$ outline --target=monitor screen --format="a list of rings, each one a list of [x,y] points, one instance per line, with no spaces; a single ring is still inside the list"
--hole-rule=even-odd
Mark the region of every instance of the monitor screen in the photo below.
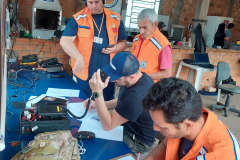
[[[1,94],[0,105],[0,151],[4,150],[5,146],[5,140],[4,142],[5,136],[5,126],[6,108],[6,91],[7,73],[6,75],[7,70],[7,66],[6,62],[7,62],[5,45],[6,39],[6,7],[5,9],[6,4],[6,0],[0,0],[0,90]]]
[[[200,53],[194,52],[194,57],[196,62],[202,62],[209,63],[209,58],[207,53]]]

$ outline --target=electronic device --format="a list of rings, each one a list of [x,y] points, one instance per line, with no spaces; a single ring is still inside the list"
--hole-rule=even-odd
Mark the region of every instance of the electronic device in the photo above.
[[[188,59],[183,59],[184,62],[188,64],[195,65],[197,65],[201,67],[206,68],[214,69],[214,65],[210,64],[209,60],[208,53],[204,53],[194,52],[194,60]]]
[[[50,73],[57,72],[61,72],[62,70],[62,64],[55,64],[53,65],[47,65],[46,69],[47,67],[47,70],[46,71]]]
[[[105,48],[111,48],[115,46],[115,44],[110,44],[112,45],[109,45]]]
[[[102,81],[105,82],[106,78],[107,78],[107,74],[103,71],[100,71],[100,76]]]
[[[20,134],[34,134],[38,133],[51,132],[61,130],[69,130],[70,128],[70,120],[67,119],[66,115],[63,111],[62,107],[60,106],[57,108],[56,104],[55,106],[46,105],[44,106],[40,106],[36,107],[36,109],[31,108],[26,110],[27,109],[22,109],[21,111],[19,125],[19,130]]]
[[[36,62],[38,61],[38,58],[36,54],[31,55],[23,56],[22,57],[22,61],[23,63]]]
[[[41,67],[45,68],[49,65],[59,64],[58,60],[56,59],[58,58],[51,58],[51,59],[40,61],[39,63]]]
[[[194,64],[210,64],[208,55],[209,54],[205,53],[194,52],[194,60],[195,60]]]
[[[103,92],[93,92],[92,95],[93,98],[97,98],[103,95]]]
[[[67,106],[68,99],[67,101],[67,99],[57,98],[49,96],[45,96],[45,97],[38,101],[37,103],[33,104],[32,103],[32,107],[37,107],[41,105],[54,105]]]
[[[60,130],[70,130],[70,120],[67,120],[67,118],[65,119],[58,120],[54,120],[36,121],[31,121],[33,122],[25,121],[21,121],[20,119],[20,134],[24,135],[29,134],[35,134],[47,132],[52,132]]]
[[[95,139],[95,133],[87,131],[82,131],[78,132],[73,136],[79,140],[86,140]]]
[[[63,75],[50,75],[52,79],[53,78],[63,78],[67,76]]]
[[[11,79],[17,79],[17,72],[13,69],[9,69],[7,73],[7,77]]]
[[[66,114],[67,114],[63,109],[63,107],[59,105],[39,105],[38,107],[37,105],[36,112],[36,119],[39,120],[57,120],[63,118],[67,116]]]

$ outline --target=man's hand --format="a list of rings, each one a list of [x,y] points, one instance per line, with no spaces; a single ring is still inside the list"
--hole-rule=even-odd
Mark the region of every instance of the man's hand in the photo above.
[[[100,74],[100,69],[98,69],[97,72],[94,73],[92,77],[89,81],[89,84],[93,94],[93,92],[103,92],[103,89],[107,87],[110,77],[109,77],[104,81],[106,82],[102,82]]]
[[[89,105],[89,109],[87,110],[91,110],[96,109],[96,106],[95,101],[91,100]],[[84,109],[86,109],[88,102],[89,99],[86,99],[83,103]]]
[[[102,49],[102,53],[106,54],[115,53],[116,52],[116,48],[117,48],[115,44],[112,48],[104,48]]]
[[[83,72],[83,71],[85,63],[83,57],[82,56],[78,58],[77,58],[75,62],[75,67],[74,65],[73,72],[74,74],[78,74],[80,71],[80,76]]]

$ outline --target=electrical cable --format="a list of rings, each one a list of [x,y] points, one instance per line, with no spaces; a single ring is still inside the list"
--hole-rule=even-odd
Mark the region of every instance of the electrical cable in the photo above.
[[[16,144],[12,157],[14,156],[17,148],[17,146]],[[21,131],[18,138],[18,142],[20,142],[21,135]],[[21,116],[22,114],[24,111],[24,110],[20,113]]]
[[[26,76],[22,75],[18,73],[16,74],[20,76],[21,76],[30,80],[31,82],[32,83],[28,86],[21,85],[14,83],[16,82],[12,83],[8,82],[6,83],[13,86],[22,87],[27,87],[25,88],[33,86],[34,84],[33,80],[30,78]]]
[[[48,30],[51,30],[53,27],[56,20],[56,17],[51,24],[49,26]],[[46,42],[44,42],[42,47],[38,54],[39,55],[42,51],[43,48],[45,44],[48,40],[47,38],[45,41]]]
[[[85,117],[88,111],[92,97],[92,95],[88,100],[88,101],[85,111],[83,115],[79,117],[74,115],[69,109],[65,107],[66,110],[73,118],[77,119],[81,119]]]
[[[23,1],[24,0],[22,0],[20,4],[19,5],[19,9],[21,5],[22,5]]]
[[[44,42],[42,47],[38,54],[39,55],[42,51],[43,48],[45,44],[48,40],[48,39],[44,41],[46,42]]]
[[[6,122],[5,127],[8,132],[18,132],[20,130],[12,130],[14,131],[8,130],[7,125],[8,122],[13,115],[13,112],[7,111],[5,112],[7,113],[11,113],[12,114],[8,119]]]

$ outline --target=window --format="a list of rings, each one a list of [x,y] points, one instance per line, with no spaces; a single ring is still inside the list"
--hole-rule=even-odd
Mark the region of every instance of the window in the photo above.
[[[140,12],[144,9],[147,8],[151,8],[156,10],[154,11],[158,14],[160,0],[127,0],[127,8],[125,22],[125,29],[130,32],[134,31],[138,31],[137,17]]]

